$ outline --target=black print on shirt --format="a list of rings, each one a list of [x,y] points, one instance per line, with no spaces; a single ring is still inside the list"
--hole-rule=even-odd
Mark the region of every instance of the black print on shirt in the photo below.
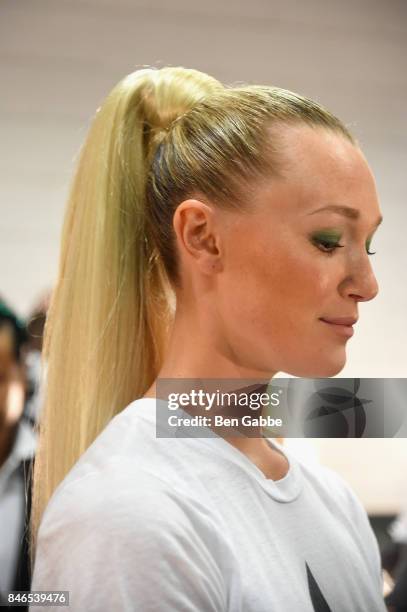
[[[321,591],[307,563],[306,564],[308,585],[310,596],[315,612],[332,612]]]

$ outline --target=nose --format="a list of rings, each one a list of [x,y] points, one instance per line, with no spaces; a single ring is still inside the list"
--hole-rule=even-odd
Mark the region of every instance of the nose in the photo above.
[[[362,263],[360,260],[357,265],[353,268],[352,272],[345,280],[342,284],[341,291],[344,295],[360,301],[369,301],[375,298],[379,290],[378,283],[367,254]]]

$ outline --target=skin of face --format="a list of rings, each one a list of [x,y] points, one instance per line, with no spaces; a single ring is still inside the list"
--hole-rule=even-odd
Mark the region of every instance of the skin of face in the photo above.
[[[13,332],[10,325],[6,324],[0,326],[0,467],[2,466],[11,450],[15,437],[17,423],[22,413],[24,406],[25,390],[22,367],[16,361],[13,349]]]
[[[23,366],[16,360],[14,352],[14,341],[12,328],[9,324],[0,326],[0,433],[4,427],[13,426],[20,417],[24,406],[25,382],[25,374]]]
[[[4,424],[7,411],[7,401],[10,379],[10,373],[14,365],[12,328],[6,324],[0,327],[0,424]]]
[[[300,377],[329,377],[338,374],[345,365],[348,338],[322,322],[319,318],[358,317],[358,302],[372,300],[378,294],[378,286],[367,251],[375,230],[375,224],[381,213],[373,175],[361,151],[341,135],[322,128],[299,125],[283,128],[281,135],[285,176],[270,178],[248,190],[246,212],[225,211],[202,199],[187,199],[176,208],[173,220],[181,271],[182,289],[176,291],[177,305],[174,325],[165,360],[159,376],[220,378],[225,377],[269,378],[281,371]],[[358,210],[360,217],[357,221],[332,212],[309,213],[330,204],[350,206]],[[327,252],[326,240],[343,246]],[[322,238],[326,243],[317,245],[315,241]]]

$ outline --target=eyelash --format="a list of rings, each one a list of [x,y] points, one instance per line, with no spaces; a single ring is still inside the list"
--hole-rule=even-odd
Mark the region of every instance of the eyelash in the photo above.
[[[313,240],[317,247],[318,248],[323,252],[328,255],[333,255],[336,249],[338,248],[342,248],[346,245],[342,245],[338,243],[332,243],[328,241],[322,239],[314,238]],[[329,248],[332,250],[325,250],[320,248],[320,245],[324,245],[324,246]],[[366,251],[369,256],[376,254],[376,252],[374,252]]]

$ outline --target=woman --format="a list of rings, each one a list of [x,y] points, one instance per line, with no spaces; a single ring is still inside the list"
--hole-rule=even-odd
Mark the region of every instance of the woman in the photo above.
[[[203,436],[195,439],[156,435],[156,393],[160,379],[271,379],[279,370],[301,377],[328,377],[342,370],[350,327],[331,322],[342,317],[358,319],[358,302],[373,299],[379,290],[369,261],[369,245],[381,218],[374,180],[361,151],[344,124],[314,102],[279,88],[255,86],[225,87],[204,73],[180,68],[138,70],[119,83],[99,109],[80,157],[63,231],[61,265],[46,329],[47,397],[42,417],[40,450],[36,460],[33,529],[34,542],[40,520],[32,590],[69,590],[72,610],[287,612],[294,611],[376,612],[384,610],[378,548],[363,507],[340,478],[325,468],[307,468],[276,442],[265,437]]]

